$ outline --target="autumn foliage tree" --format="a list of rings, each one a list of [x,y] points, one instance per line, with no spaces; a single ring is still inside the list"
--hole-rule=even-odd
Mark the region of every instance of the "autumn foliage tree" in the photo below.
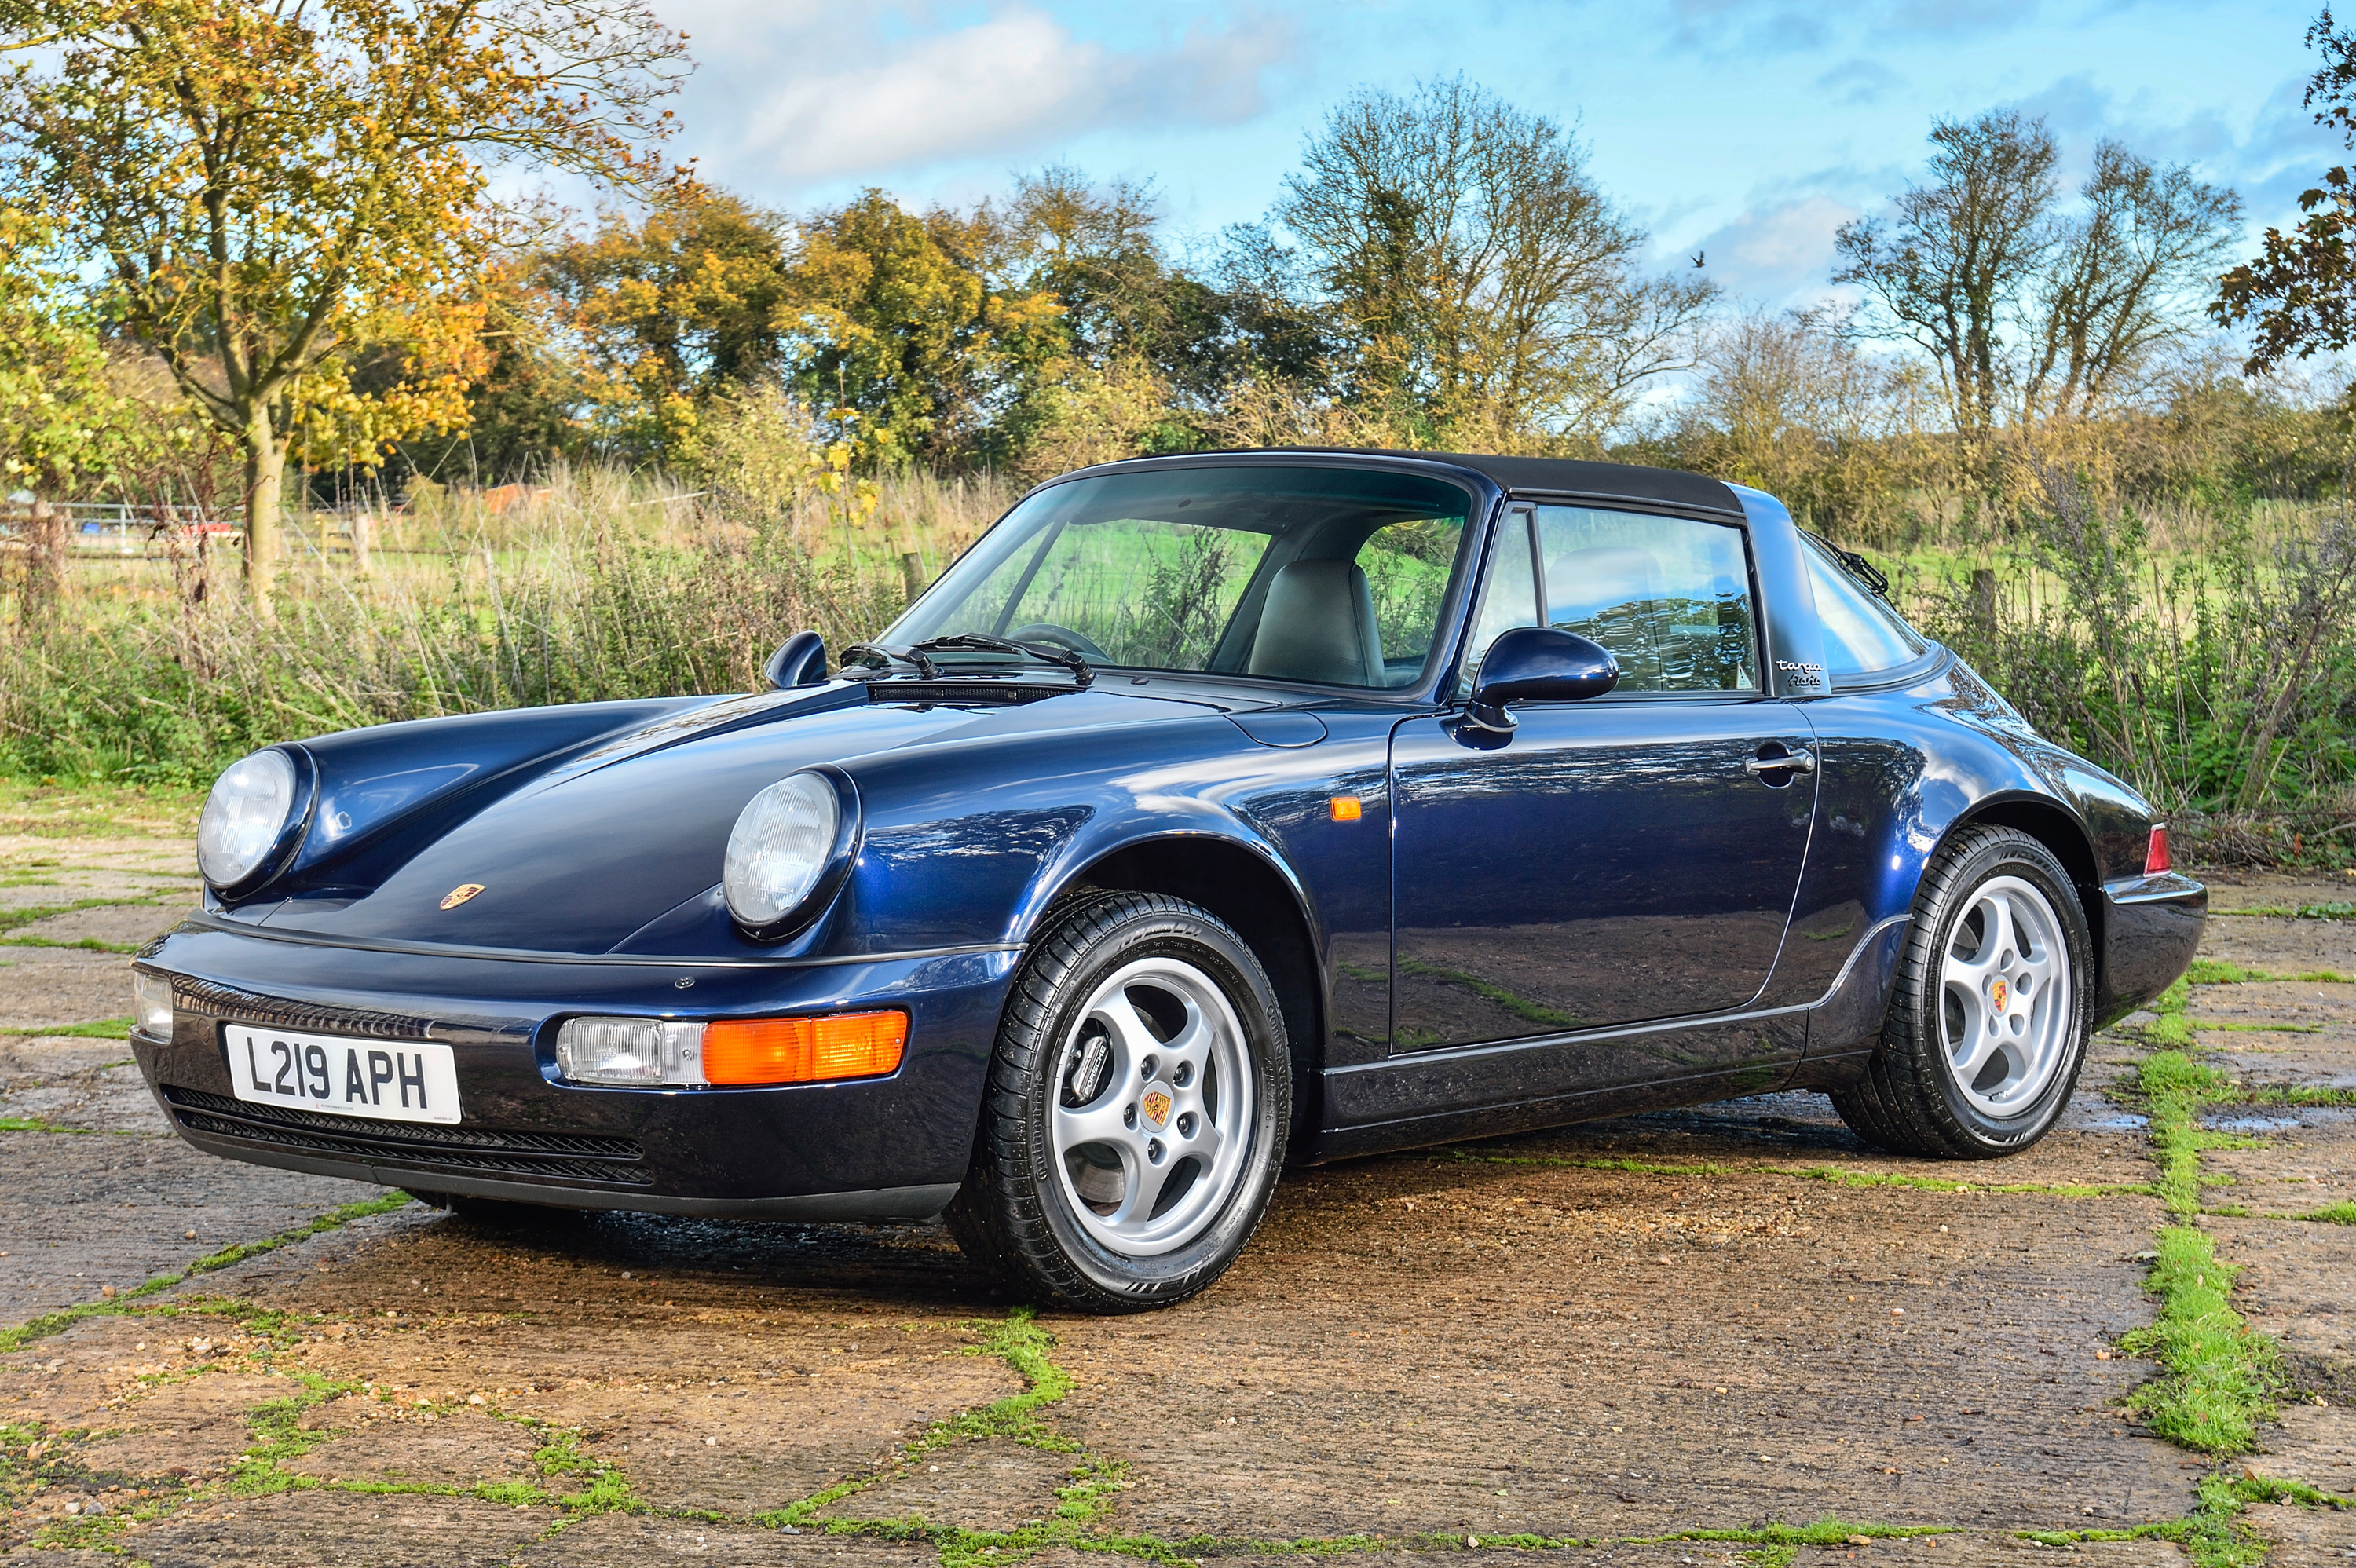
[[[368,460],[401,435],[463,421],[466,381],[480,369],[481,279],[527,213],[492,190],[500,167],[554,169],[596,180],[643,183],[658,175],[648,149],[669,118],[651,107],[685,68],[683,44],[636,0],[0,0],[0,48],[46,45],[0,89],[0,203],[49,216],[91,261],[106,315],[165,362],[183,396],[243,451],[248,582],[257,605],[267,606],[277,552],[282,471],[294,448],[314,462]],[[353,378],[360,358],[397,345],[404,372],[366,390]]]
[[[2210,313],[2223,325],[2250,325],[2254,339],[2245,369],[2253,375],[2319,352],[2338,352],[2356,342],[2356,174],[2341,164],[2327,169],[2298,198],[2303,219],[2287,231],[2271,226],[2265,230],[2259,256],[2225,272]],[[2319,124],[2340,133],[2351,147],[2356,147],[2356,35],[2340,27],[2327,6],[2305,36],[2325,61],[2311,78],[2303,101]]]

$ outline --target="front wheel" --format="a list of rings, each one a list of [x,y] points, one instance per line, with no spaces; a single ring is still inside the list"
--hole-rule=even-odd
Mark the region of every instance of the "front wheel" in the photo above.
[[[974,1160],[948,1219],[966,1254],[1021,1289],[1087,1309],[1116,1313],[1170,1304],[1204,1290],[1235,1261],[1265,1211],[1281,1165],[1290,1115],[1289,1052],[1279,1006],[1257,956],[1208,911],[1163,895],[1114,892],[1071,905],[1037,941],[1013,985],[996,1045]]]
[[[1859,1083],[1831,1097],[1841,1116],[1865,1141],[1895,1152],[1930,1157],[1991,1158],[2018,1152],[2038,1142],[2061,1118],[2087,1053],[2094,978],[2087,923],[2067,870],[2045,846],[2013,828],[1973,827],[1960,833],[1925,875],[1879,1049]]]

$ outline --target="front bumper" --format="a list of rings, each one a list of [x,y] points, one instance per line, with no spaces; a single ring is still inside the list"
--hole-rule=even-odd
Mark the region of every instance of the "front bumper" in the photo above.
[[[1020,953],[1001,948],[867,955],[848,963],[522,962],[511,958],[312,946],[190,924],[142,953],[138,965],[173,980],[176,1015],[169,1040],[134,1031],[134,1056],[158,1102],[190,1144],[224,1157],[423,1190],[577,1207],[686,1214],[820,1220],[928,1216],[944,1208],[966,1173],[1004,988]],[[911,1015],[907,1056],[888,1078],[756,1088],[610,1088],[559,1081],[552,1046],[562,1018],[586,1012],[689,1018],[740,1017],[893,1007]],[[323,1034],[448,1044],[455,1059],[464,1121],[450,1126],[387,1122],[237,1101],[222,1028],[232,1021]]]
[[[2097,1007],[2097,1028],[2109,1024],[2158,995],[2185,971],[2194,958],[2205,923],[2208,896],[2205,885],[2170,871],[2104,884],[2100,934],[2104,946],[2103,979]]]

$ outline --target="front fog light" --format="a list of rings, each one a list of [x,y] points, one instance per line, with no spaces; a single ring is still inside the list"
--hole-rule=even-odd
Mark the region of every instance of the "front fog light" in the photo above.
[[[166,976],[135,969],[133,975],[135,1027],[150,1035],[167,1040],[172,1034],[174,1019],[173,990]]]
[[[701,1084],[705,1082],[701,1062],[702,1024],[634,1018],[590,1018],[569,1019],[560,1029],[556,1048],[558,1069],[566,1079],[581,1083],[619,1084]]]

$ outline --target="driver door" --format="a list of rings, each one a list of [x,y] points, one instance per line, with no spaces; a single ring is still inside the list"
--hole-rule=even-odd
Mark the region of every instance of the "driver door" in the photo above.
[[[1408,720],[1395,731],[1395,1054],[1736,1011],[1762,990],[1781,947],[1807,849],[1815,799],[1815,772],[1758,765],[1813,749],[1813,733],[1798,708],[1762,696],[1756,613],[1744,532],[1736,527],[1637,513],[1544,506],[1511,513],[1491,556],[1464,681],[1489,641],[1513,625],[1549,624],[1601,642],[1622,663],[1622,686],[1601,699],[1515,707],[1516,730],[1502,738],[1445,714]],[[1740,1030],[1632,1031],[1581,1046],[1580,1081],[1599,1088],[1724,1070],[1788,1055],[1791,1047]]]

